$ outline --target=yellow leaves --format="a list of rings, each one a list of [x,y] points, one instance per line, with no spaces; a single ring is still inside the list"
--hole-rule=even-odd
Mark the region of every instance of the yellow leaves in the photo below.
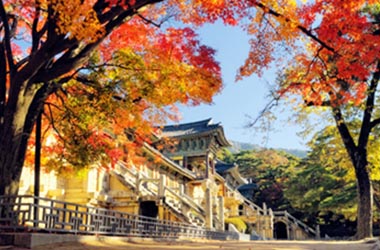
[[[81,41],[90,42],[95,42],[100,38],[104,36],[104,31],[93,9],[93,1],[88,0],[84,1],[80,0],[73,0],[69,1],[63,0],[50,0],[56,15],[57,19],[57,32],[60,34],[67,34],[70,38],[74,38]]]

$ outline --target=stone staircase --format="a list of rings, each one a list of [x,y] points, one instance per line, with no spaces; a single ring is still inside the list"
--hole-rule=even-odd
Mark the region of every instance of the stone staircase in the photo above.
[[[250,213],[251,217],[254,213],[259,219],[262,216],[270,216],[272,219],[273,223],[280,221],[284,223],[289,227],[294,228],[298,228],[305,233],[308,237],[309,238],[319,238],[319,230],[318,228],[314,229],[310,227],[301,221],[296,218],[286,211],[273,211],[269,208],[268,210],[264,204],[264,208],[261,207],[241,195],[241,198],[245,200],[244,201],[245,205],[252,211],[248,213]]]
[[[136,169],[128,167],[125,162],[119,161],[113,170],[113,174],[116,175],[123,184],[128,186],[134,190],[138,196],[150,196],[159,198],[163,198],[164,206],[172,212],[178,217],[191,224],[197,226],[205,226],[205,211],[188,196],[185,194],[164,185],[164,177],[162,176],[158,179],[153,179],[146,175],[142,172],[138,172]]]
[[[316,229],[314,229],[310,227],[296,218],[286,211],[277,211],[273,212],[275,222],[276,221],[281,221],[285,223],[289,226],[289,225],[293,227],[294,228],[298,227],[299,228],[306,234],[311,238],[319,238],[319,232],[318,228]]]

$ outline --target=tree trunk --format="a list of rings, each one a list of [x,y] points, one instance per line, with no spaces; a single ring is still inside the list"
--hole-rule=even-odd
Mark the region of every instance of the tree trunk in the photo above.
[[[14,131],[9,131],[9,129],[5,129],[0,141],[8,143],[3,143],[0,147],[0,195],[16,195],[18,191],[19,180],[21,175],[22,168],[26,150],[26,142],[29,137],[29,135],[18,133],[14,133]]]
[[[38,115],[43,106],[45,94],[47,93],[47,89],[45,85],[43,88],[30,90],[25,92],[20,91],[14,108],[10,108],[6,109],[3,123],[0,132],[0,139],[1,143],[0,148],[0,195],[17,195],[18,191],[21,174],[26,153],[28,141]]]
[[[368,169],[367,154],[365,150],[360,150],[362,151],[357,152],[355,164],[355,170],[357,182],[358,190],[358,200],[357,223],[357,232],[356,237],[359,239],[363,239],[368,237],[372,237],[373,219],[373,210],[372,212],[373,204],[373,197],[372,182],[371,182]]]
[[[333,116],[342,139],[348,154],[355,169],[355,172],[357,184],[358,202],[357,221],[357,228],[356,237],[359,239],[363,239],[368,237],[372,237],[373,211],[372,212],[373,202],[373,195],[372,184],[368,167],[368,156],[367,147],[370,130],[369,126],[370,116],[365,116],[366,119],[363,118],[360,137],[358,145],[356,145],[344,120],[341,111],[338,107],[333,107]],[[367,113],[371,114],[371,110],[367,111]],[[372,105],[367,104],[367,107]]]

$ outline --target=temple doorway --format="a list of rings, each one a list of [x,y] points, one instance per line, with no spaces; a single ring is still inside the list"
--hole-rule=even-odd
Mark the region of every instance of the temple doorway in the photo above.
[[[283,222],[279,221],[281,222],[276,222],[274,225],[274,237],[277,239],[288,239],[287,225]]]
[[[155,201],[142,201],[141,200],[139,209],[140,211],[140,215],[153,218],[157,218],[158,214],[158,208]]]

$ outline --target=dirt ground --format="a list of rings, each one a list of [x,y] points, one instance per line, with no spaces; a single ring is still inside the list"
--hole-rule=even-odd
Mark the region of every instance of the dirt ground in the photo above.
[[[144,249],[145,250],[151,250],[155,249],[160,250],[184,250],[188,249],[197,250],[206,250],[219,249],[232,250],[236,249],[243,250],[380,250],[379,244],[376,240],[358,241],[252,241],[248,242],[234,241],[208,241],[204,242],[198,241],[177,241],[173,242],[151,241],[135,241],[131,240],[127,242],[119,240],[113,240],[93,241],[85,241],[77,243],[63,243],[37,247],[32,249],[39,250],[48,250],[52,249],[57,250],[109,250],[113,249],[134,250]],[[20,250],[22,249],[12,248],[15,250]]]

